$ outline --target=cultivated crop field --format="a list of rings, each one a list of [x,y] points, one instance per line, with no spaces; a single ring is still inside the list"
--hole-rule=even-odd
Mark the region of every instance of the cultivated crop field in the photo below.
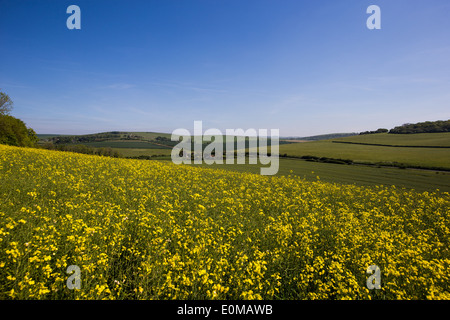
[[[167,148],[155,149],[157,148],[151,149],[129,148],[112,148],[112,150],[119,152],[121,156],[126,158],[126,157],[153,156],[165,156],[169,159],[170,159],[171,153],[172,150]]]
[[[364,299],[450,299],[450,254],[449,250],[450,222],[450,193],[418,192],[392,187],[346,185],[307,181],[295,176],[273,177],[221,170],[214,170],[162,162],[111,158],[45,150],[0,146],[0,298],[31,299]],[[366,287],[367,267],[377,265],[381,271],[381,290],[370,290]],[[71,290],[65,285],[69,276],[66,271],[71,264],[81,269],[81,288]]]
[[[441,132],[437,133],[428,133],[406,134],[394,134],[382,133],[374,134],[356,135],[348,137],[330,139],[333,141],[338,141],[360,143],[376,144],[396,146],[415,146],[438,147],[450,147],[450,132]]]
[[[407,166],[420,166],[425,167],[450,169],[450,148],[440,148],[400,147],[368,145],[357,144],[335,143],[328,139],[323,141],[319,141],[281,145],[279,149],[280,154],[286,154],[289,156],[301,156],[310,155],[322,157],[327,157],[339,159],[350,159],[362,163],[382,163],[386,164],[397,163],[401,163]],[[343,139],[341,141],[348,141]]]

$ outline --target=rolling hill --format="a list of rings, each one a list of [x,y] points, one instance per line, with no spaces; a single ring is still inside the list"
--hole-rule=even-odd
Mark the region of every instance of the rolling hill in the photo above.
[[[334,142],[358,143],[362,144],[388,146],[401,147],[446,147],[450,148],[450,132],[446,132],[442,133],[418,133],[413,135],[401,134],[395,134],[383,133],[367,135],[358,135],[349,137],[330,139]]]
[[[378,134],[364,135],[335,139],[302,143],[296,143],[280,146],[280,155],[295,157],[313,156],[318,157],[324,157],[336,159],[348,159],[361,164],[394,165],[401,165],[414,168],[422,168],[450,170],[450,133],[429,133],[409,135],[402,135],[384,134]]]

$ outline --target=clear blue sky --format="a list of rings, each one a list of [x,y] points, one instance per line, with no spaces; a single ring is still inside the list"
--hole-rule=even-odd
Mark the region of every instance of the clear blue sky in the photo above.
[[[450,1],[446,0],[313,0],[142,0],[86,1],[0,0],[0,90],[10,95],[14,102],[13,115],[20,118],[39,133],[81,134],[115,130],[172,132],[175,128],[186,128],[192,131],[194,120],[202,120],[205,128],[218,128],[224,132],[226,128],[255,128],[280,129],[280,135],[303,136],[326,133],[374,130],[380,127],[390,128],[408,122],[450,119]],[[67,6],[75,4],[81,8],[81,30],[70,30],[66,28]],[[381,9],[381,30],[370,30],[366,27],[367,7],[376,3]]]

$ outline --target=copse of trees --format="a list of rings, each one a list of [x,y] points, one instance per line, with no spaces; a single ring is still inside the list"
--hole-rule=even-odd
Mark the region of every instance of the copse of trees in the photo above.
[[[389,130],[384,128],[380,128],[375,131],[369,131],[361,132],[360,135],[370,134],[385,133],[389,132]]]
[[[361,132],[360,135],[373,134],[379,133],[402,134],[427,133],[450,132],[450,120],[439,120],[437,121],[429,121],[421,122],[413,124],[411,123],[407,123],[389,130],[388,129],[380,128],[375,131],[369,131]]]
[[[0,144],[4,144],[16,146],[30,147],[35,146],[38,140],[37,136],[34,130],[27,127],[23,121],[10,115],[10,113],[13,107],[13,102],[7,94],[0,92]]]
[[[439,120],[440,121],[431,121],[421,122],[413,124],[409,123],[403,124],[402,126],[398,126],[390,130],[389,133],[396,134],[403,134],[426,133],[449,132],[450,132],[450,120],[443,121]]]
[[[107,140],[115,139],[120,140],[139,140],[143,137],[136,135],[127,133],[127,132],[114,131],[110,132],[82,135],[58,136],[45,139],[56,144],[69,144],[82,143],[99,142]]]
[[[79,143],[88,143],[93,142],[102,141],[106,139],[120,139],[121,135],[120,133],[97,133],[99,134],[80,135],[80,136],[76,135],[70,136],[60,136],[54,137],[47,139],[47,140],[52,142],[56,144]]]
[[[158,136],[154,139],[157,141],[165,142],[167,141],[171,141],[171,139],[167,137],[159,136]]]
[[[37,136],[33,129],[26,127],[25,123],[21,120],[9,115],[0,115],[0,144],[4,144],[16,146],[30,147],[34,146],[38,140]]]

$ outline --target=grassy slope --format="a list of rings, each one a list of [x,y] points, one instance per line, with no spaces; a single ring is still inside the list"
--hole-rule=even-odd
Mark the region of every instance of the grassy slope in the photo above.
[[[106,139],[104,141],[88,142],[79,143],[94,148],[107,147],[111,148],[115,151],[119,152],[120,155],[126,157],[131,157],[145,155],[143,156],[162,155],[170,155],[171,151],[171,147],[162,145],[164,144],[157,142],[153,143],[147,140],[154,140],[158,137],[163,137],[170,138],[171,134],[155,132],[124,132],[120,131],[121,135],[131,135],[140,136],[142,140],[128,140]],[[61,136],[57,134],[38,134],[39,139],[46,139],[54,137]]]
[[[171,156],[171,149],[167,148],[156,149],[156,148],[151,149],[139,148],[112,148],[113,150],[118,152],[124,157],[148,156],[159,155]]]
[[[161,137],[165,137],[170,139],[171,135],[172,134],[167,133],[149,132],[127,132],[127,133],[136,135],[141,136],[145,139],[148,140],[153,140],[157,137],[159,136]]]
[[[445,146],[450,147],[450,132],[446,132],[442,133],[431,133],[409,134],[391,134],[383,133],[379,134],[359,135],[349,137],[339,138],[332,139],[332,140],[339,141],[363,143],[383,144],[397,146],[395,145],[414,146]]]
[[[62,136],[61,134],[37,134],[37,137],[40,139],[47,139],[55,137]]]
[[[126,148],[139,149],[170,149],[169,147],[149,142],[145,141],[133,140],[108,140],[106,141],[91,142],[81,143],[81,144],[92,147],[98,147],[96,148],[103,147],[120,148],[122,149]]]
[[[330,140],[313,142],[289,144],[280,146],[280,154],[285,154],[295,156],[303,156],[308,155],[333,158],[346,159],[363,162],[382,162],[386,163],[395,162],[403,163],[408,165],[436,167],[450,168],[450,149],[440,148],[415,148],[393,147],[377,146],[350,144],[334,143]],[[365,138],[365,141],[376,141],[377,136],[372,139]],[[413,143],[413,137],[410,137],[410,143]],[[424,139],[419,143],[426,143]],[[346,139],[355,139],[357,138],[351,137]],[[384,136],[380,139],[387,139]],[[441,144],[446,143],[441,140]],[[400,138],[395,137],[396,141]]]

